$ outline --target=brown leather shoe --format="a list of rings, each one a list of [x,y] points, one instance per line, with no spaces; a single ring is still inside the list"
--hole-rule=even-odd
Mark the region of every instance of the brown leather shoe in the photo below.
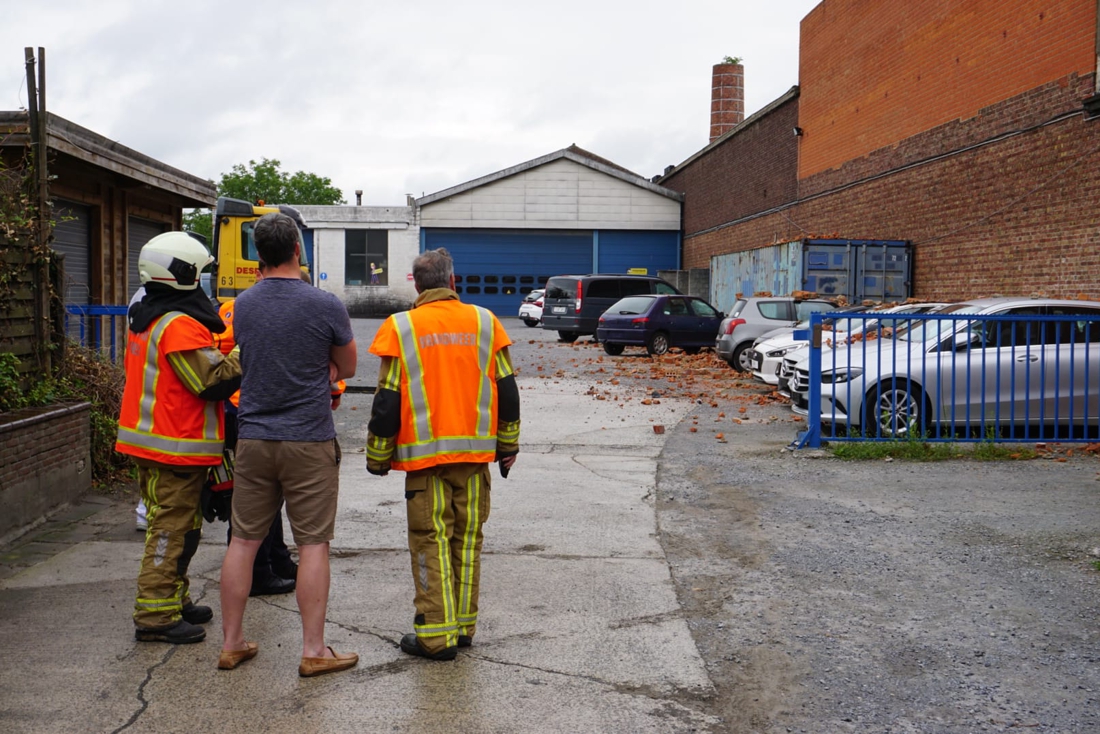
[[[219,655],[218,668],[224,670],[232,670],[242,663],[255,657],[258,651],[258,643],[254,642],[246,642],[246,648],[239,650],[222,650]]]
[[[343,654],[336,653],[330,645],[327,650],[332,653],[333,657],[302,657],[298,671],[301,677],[311,677],[345,670],[355,666],[359,658],[358,653],[347,653]]]

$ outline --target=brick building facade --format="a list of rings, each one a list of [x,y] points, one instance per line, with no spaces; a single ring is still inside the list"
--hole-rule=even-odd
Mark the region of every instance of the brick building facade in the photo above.
[[[708,267],[713,256],[811,236],[910,240],[915,252],[914,295],[926,299],[956,299],[990,294],[1100,297],[1100,219],[1094,206],[1100,191],[1100,117],[1090,119],[1082,104],[1096,93],[1097,3],[1093,0],[1016,0],[1012,2],[920,0],[901,6],[887,0],[827,2],[812,11],[802,23],[800,86],[794,99],[771,105],[678,167],[659,183],[684,193],[684,267]],[[724,203],[715,203],[715,191],[742,193],[765,182],[784,202],[727,194]]]

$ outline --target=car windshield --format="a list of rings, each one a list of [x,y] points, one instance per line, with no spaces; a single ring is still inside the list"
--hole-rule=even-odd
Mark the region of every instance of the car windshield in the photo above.
[[[899,330],[895,336],[899,339],[912,342],[925,342],[937,340],[953,331],[957,322],[950,320],[919,320],[913,322],[911,327]],[[959,315],[976,314],[983,310],[982,306],[970,304],[955,304],[937,312],[938,315],[954,314]]]
[[[647,312],[656,299],[650,297],[627,297],[617,302],[607,310],[607,313],[621,315],[639,315]]]
[[[738,299],[731,310],[729,315],[731,318],[738,317],[744,309],[747,304],[747,301],[743,299]]]

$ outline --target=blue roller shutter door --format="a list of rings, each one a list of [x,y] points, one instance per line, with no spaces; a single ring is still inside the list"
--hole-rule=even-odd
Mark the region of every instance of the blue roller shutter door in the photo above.
[[[679,233],[675,231],[600,231],[598,242],[599,267],[597,273],[626,273],[633,269],[645,269],[647,275],[657,275],[658,270],[679,270]]]
[[[542,287],[550,276],[565,274],[584,274],[592,272],[592,235],[590,231],[572,232],[485,231],[466,230],[424,230],[425,249],[444,247],[451,253],[455,263],[456,284],[463,302],[484,306],[500,316],[515,316],[523,297],[533,289]]]

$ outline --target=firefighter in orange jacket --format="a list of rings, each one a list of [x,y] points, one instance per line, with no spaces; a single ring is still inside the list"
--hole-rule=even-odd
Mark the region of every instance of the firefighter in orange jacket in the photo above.
[[[138,467],[140,488],[148,511],[148,527],[133,616],[136,640],[188,643],[204,640],[205,631],[200,625],[212,619],[212,609],[191,603],[187,570],[201,537],[200,493],[210,467],[221,463],[224,438],[223,403],[240,385],[240,366],[237,351],[223,356],[215,346],[214,335],[225,330],[216,309],[198,287],[200,272],[213,260],[203,244],[183,232],[169,232],[154,237],[141,250],[138,266],[146,294],[128,310],[129,331],[125,364],[126,381],[119,419],[116,451],[132,456]]]
[[[483,525],[490,513],[490,462],[497,461],[505,477],[519,451],[520,408],[518,391],[508,349],[510,340],[498,319],[486,309],[461,303],[455,289],[452,259],[445,249],[425,251],[413,262],[413,277],[419,295],[412,310],[391,316],[380,328],[369,350],[382,358],[367,440],[367,470],[383,476],[392,468],[405,471],[408,536],[415,590],[414,632],[403,636],[399,647],[409,654],[436,660],[454,660],[458,647],[469,647],[476,630]]]

